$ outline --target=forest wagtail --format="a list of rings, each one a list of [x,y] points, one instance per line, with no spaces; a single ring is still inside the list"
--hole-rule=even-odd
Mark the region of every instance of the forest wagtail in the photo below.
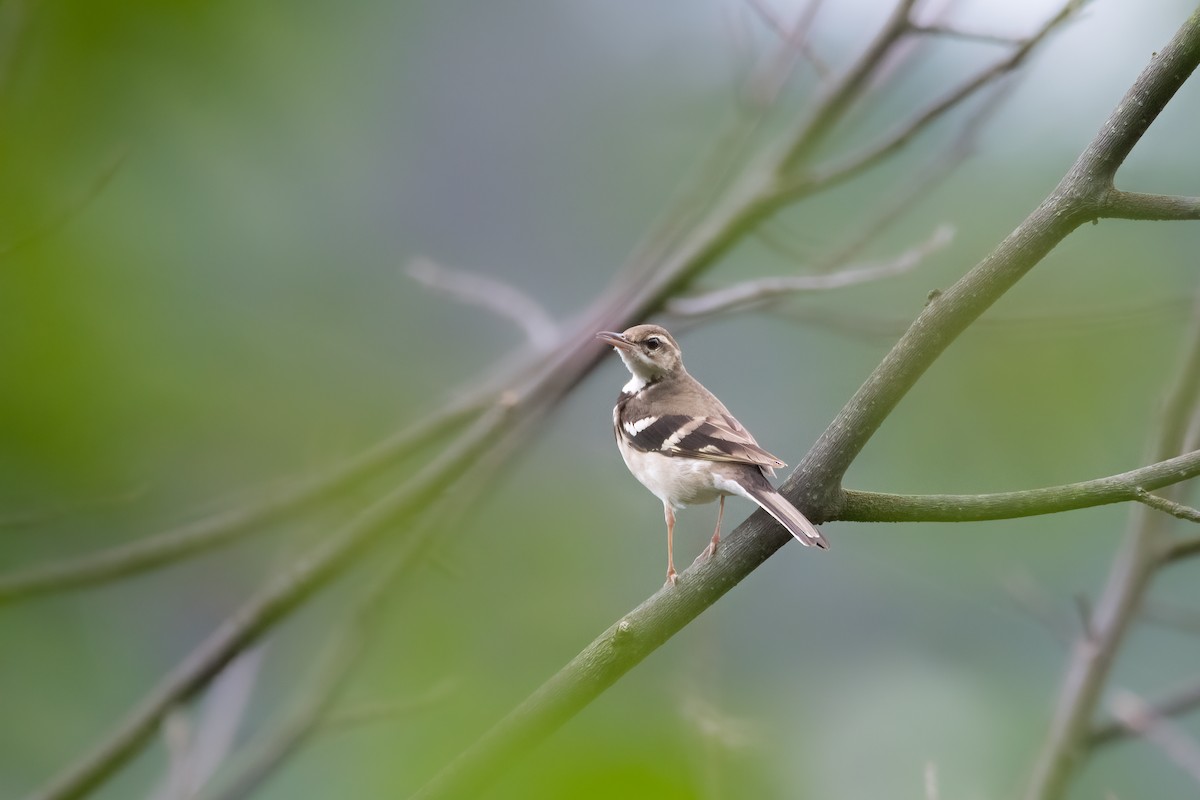
[[[633,376],[623,388],[613,412],[615,437],[624,461],[634,476],[662,501],[667,525],[668,563],[667,580],[674,585],[677,580],[672,551],[675,511],[689,505],[720,501],[716,529],[703,556],[715,554],[719,542],[725,497],[734,493],[758,504],[805,546],[829,547],[819,530],[766,480],[786,463],[764,450],[719,400],[685,370],[678,344],[664,328],[654,325],[638,325],[620,333],[601,331],[596,337],[614,347]]]

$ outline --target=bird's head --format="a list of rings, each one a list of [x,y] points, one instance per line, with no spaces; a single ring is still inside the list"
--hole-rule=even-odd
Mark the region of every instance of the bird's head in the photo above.
[[[596,334],[598,338],[615,348],[634,378],[646,383],[654,382],[682,368],[681,350],[669,332],[660,326],[647,324],[632,327],[621,333],[602,331]]]

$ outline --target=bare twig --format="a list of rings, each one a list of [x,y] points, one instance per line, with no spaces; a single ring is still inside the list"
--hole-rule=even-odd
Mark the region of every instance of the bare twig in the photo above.
[[[931,522],[996,520],[1055,513],[1120,502],[1141,500],[1139,494],[1147,489],[1174,485],[1200,475],[1200,450],[1123,473],[1082,482],[1030,490],[989,494],[961,495],[897,495],[845,490],[843,506],[833,518],[846,521]]]
[[[1200,510],[1182,504],[1151,493],[1143,488],[1137,492],[1136,500],[1150,507],[1185,521],[1200,523]]]
[[[893,277],[912,271],[931,254],[947,246],[953,238],[954,230],[950,225],[940,225],[926,241],[902,253],[890,261],[880,264],[853,267],[836,272],[815,275],[763,278],[740,283],[704,294],[671,299],[664,309],[672,315],[680,317],[706,316],[744,308],[790,295],[831,290]]]
[[[1200,785],[1200,743],[1163,717],[1155,713],[1155,709],[1130,692],[1119,692],[1114,697],[1111,704],[1113,715],[1134,733],[1146,741],[1158,747],[1168,758]]]
[[[514,323],[523,330],[529,343],[538,350],[544,350],[554,345],[560,338],[557,323],[538,302],[509,284],[486,275],[447,268],[426,257],[412,259],[407,268],[407,275],[427,287],[440,291],[460,302],[480,307]]]

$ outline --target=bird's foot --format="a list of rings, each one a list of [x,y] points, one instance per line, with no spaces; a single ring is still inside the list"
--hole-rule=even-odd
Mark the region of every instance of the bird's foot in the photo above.
[[[668,570],[666,579],[666,583],[673,587],[677,585],[678,581],[678,575],[673,567]]]

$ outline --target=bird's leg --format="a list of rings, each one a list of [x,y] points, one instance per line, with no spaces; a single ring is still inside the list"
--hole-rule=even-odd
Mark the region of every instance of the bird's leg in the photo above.
[[[720,542],[720,534],[723,516],[724,504],[725,495],[719,496],[719,507],[716,528],[709,545],[702,554],[701,556],[712,557],[716,552]]]
[[[667,580],[672,586],[676,585],[678,580],[676,571],[673,564],[673,531],[675,523],[675,514],[670,504],[664,503],[664,512],[667,525],[668,565]]]

